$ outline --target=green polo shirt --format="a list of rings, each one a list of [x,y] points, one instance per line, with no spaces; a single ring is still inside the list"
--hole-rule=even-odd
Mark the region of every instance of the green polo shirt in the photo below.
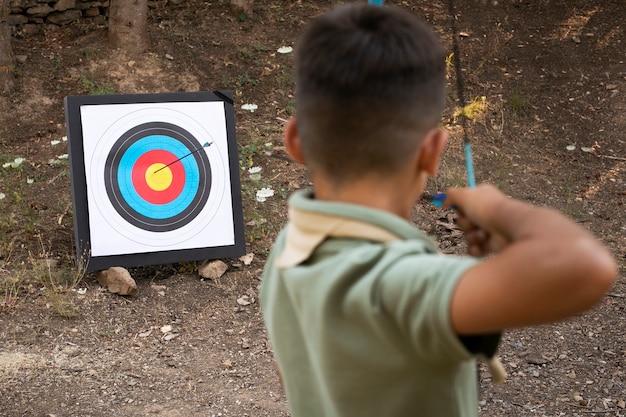
[[[290,221],[278,238],[267,262],[262,281],[261,300],[266,325],[283,381],[292,417],[425,416],[429,417],[478,416],[477,379],[474,358],[451,328],[450,303],[456,284],[465,271],[477,262],[474,258],[441,255],[433,241],[409,223],[393,214],[351,204],[316,201],[310,192],[300,191],[290,197]]]

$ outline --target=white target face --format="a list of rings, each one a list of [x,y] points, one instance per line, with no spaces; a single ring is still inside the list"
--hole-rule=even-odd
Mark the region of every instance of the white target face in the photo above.
[[[80,107],[83,133],[84,157],[92,256],[100,256],[233,245],[235,239],[230,186],[227,136],[223,101],[206,102],[180,102],[84,105]]]

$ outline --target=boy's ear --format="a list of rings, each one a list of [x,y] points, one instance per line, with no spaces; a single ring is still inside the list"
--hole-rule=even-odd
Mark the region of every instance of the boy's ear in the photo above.
[[[294,161],[304,164],[305,160],[302,151],[301,144],[298,132],[298,128],[296,119],[292,116],[287,122],[284,129],[284,141],[287,152]]]
[[[420,146],[418,164],[418,169],[426,173],[427,175],[432,176],[436,175],[439,166],[440,158],[448,139],[449,135],[447,131],[443,129],[432,129],[427,135]]]

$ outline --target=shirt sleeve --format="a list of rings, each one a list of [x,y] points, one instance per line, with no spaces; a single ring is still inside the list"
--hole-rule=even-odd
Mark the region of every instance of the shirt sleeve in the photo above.
[[[452,328],[450,312],[451,308],[451,301],[455,288],[464,272],[479,261],[473,258],[436,254],[408,254],[399,258],[385,273],[381,278],[377,289],[379,296],[380,308],[386,313],[398,332],[412,347],[416,355],[423,360],[435,363],[444,363],[469,359],[475,356],[482,356],[490,352],[495,354],[495,347],[479,335],[462,341]]]

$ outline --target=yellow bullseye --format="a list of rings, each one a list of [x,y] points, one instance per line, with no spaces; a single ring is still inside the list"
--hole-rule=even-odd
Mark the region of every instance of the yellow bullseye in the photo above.
[[[146,184],[152,189],[156,191],[162,191],[167,189],[171,184],[173,179],[173,175],[171,169],[167,167],[162,163],[154,163],[148,167],[145,174]]]

